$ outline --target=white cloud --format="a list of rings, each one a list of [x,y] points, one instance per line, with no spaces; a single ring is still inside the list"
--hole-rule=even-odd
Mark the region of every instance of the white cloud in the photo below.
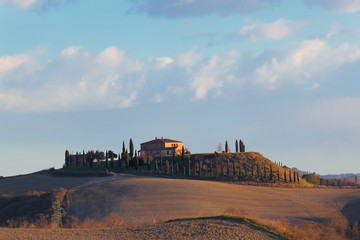
[[[277,4],[281,3],[281,0],[256,0],[248,1],[226,0],[220,1],[216,0],[159,0],[155,1],[149,0],[129,0],[133,3],[134,7],[129,10],[129,12],[143,12],[150,16],[158,17],[159,16],[171,18],[189,17],[189,16],[193,17],[206,15],[214,13],[224,15],[232,13],[245,13],[260,10],[267,4]]]
[[[82,47],[80,46],[71,46],[65,49],[61,52],[60,56],[66,57],[70,57],[74,55],[78,54],[78,53]]]
[[[173,63],[174,60],[172,58],[166,57],[159,57],[155,58],[151,58],[150,57],[149,62],[154,64],[157,68],[162,69],[160,68],[164,68],[170,64]]]
[[[261,23],[245,26],[239,29],[235,35],[241,37],[247,38],[251,41],[256,41],[264,39],[268,39],[277,40],[289,37],[294,36],[300,27],[304,25],[304,23],[285,19],[280,19],[276,21],[271,23]]]
[[[21,8],[27,8],[31,6],[36,3],[36,0],[0,0],[0,4],[1,2],[5,2],[10,3],[17,6]]]
[[[115,47],[110,47],[99,53],[94,55],[88,53],[82,54],[77,54],[79,47],[70,47],[63,50],[60,54],[58,58],[50,61],[37,61],[29,55],[25,54],[13,57],[9,56],[5,57],[1,57],[0,86],[0,110],[17,111],[54,111],[78,109],[106,109],[128,107],[132,105],[137,98],[137,93],[143,86],[145,79],[142,71],[144,64],[140,61],[134,61],[126,56],[125,52]],[[40,66],[36,68],[31,68],[34,64]],[[27,71],[30,67],[32,71]],[[147,66],[151,68],[155,66]]]
[[[352,13],[359,12],[360,10],[360,1],[358,0],[305,0],[306,4],[310,6],[315,5],[319,5],[325,8],[338,11],[342,13]]]
[[[191,75],[189,79],[191,88],[195,92],[194,95],[195,99],[200,100],[205,99],[209,91],[223,88],[226,83],[226,79],[231,79],[234,71],[236,71],[238,67],[237,62],[240,56],[240,53],[236,51],[232,51],[224,54],[220,56],[216,55],[212,57],[206,62],[201,66]]]
[[[343,44],[337,47],[332,47],[326,42],[317,39],[315,40],[307,40],[295,45],[291,48],[287,48],[282,50],[285,54],[279,57],[276,56],[272,57],[271,61],[263,64],[256,69],[254,76],[256,82],[263,84],[270,89],[276,89],[276,88],[280,81],[293,80],[291,81],[303,82],[307,79],[313,79],[317,73],[325,71],[332,71],[346,63],[350,63],[360,59],[360,50],[357,45]]]
[[[177,57],[177,63],[179,67],[183,67],[187,69],[188,71],[193,67],[200,61],[202,56],[200,54],[196,53],[196,48],[193,48],[192,50],[185,53],[179,53]]]

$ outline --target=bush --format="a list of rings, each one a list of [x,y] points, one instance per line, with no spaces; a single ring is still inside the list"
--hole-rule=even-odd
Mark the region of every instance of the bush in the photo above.
[[[303,175],[302,178],[306,180],[309,184],[310,183],[317,185],[320,185],[320,176],[316,175],[315,171],[314,173],[308,174]]]

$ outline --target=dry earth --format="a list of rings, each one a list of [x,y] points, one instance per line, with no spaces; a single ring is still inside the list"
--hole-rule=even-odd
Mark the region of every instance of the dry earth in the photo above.
[[[301,220],[321,221],[330,218],[344,215],[351,222],[360,219],[360,189],[283,188],[265,187],[238,185],[220,182],[193,180],[140,177],[122,174],[115,177],[91,178],[61,177],[55,177],[45,173],[38,173],[29,175],[7,178],[0,180],[0,194],[5,193],[22,194],[30,190],[49,191],[54,188],[63,187],[67,189],[77,189],[73,195],[73,206],[70,213],[81,219],[90,218],[101,219],[111,213],[116,213],[128,223],[151,223],[161,220],[188,217],[210,216],[219,215],[230,209],[234,209],[238,213],[252,218],[265,219],[277,219],[284,218],[293,222]]]
[[[88,240],[97,239],[261,239],[265,240],[276,239],[284,239],[271,233],[257,229],[250,225],[240,223],[227,220],[186,220],[188,221],[175,222],[147,225],[110,229],[30,229],[14,229],[0,228],[0,239],[34,239],[38,240],[57,239],[61,240],[66,239],[84,239]]]

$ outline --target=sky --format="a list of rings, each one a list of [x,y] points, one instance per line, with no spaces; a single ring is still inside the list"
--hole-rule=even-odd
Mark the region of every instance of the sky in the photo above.
[[[120,153],[123,140],[127,146],[131,137],[138,150],[141,143],[159,137],[181,140],[192,153],[215,151],[219,143],[225,145],[226,139],[233,151],[235,139],[242,139],[248,151],[260,152],[267,158],[302,170],[325,174],[360,172],[360,0],[256,0],[248,1],[226,0],[110,0],[96,1],[74,0],[0,0],[0,172],[1,177],[29,173],[52,167],[59,168],[64,164],[64,151],[111,150]]]

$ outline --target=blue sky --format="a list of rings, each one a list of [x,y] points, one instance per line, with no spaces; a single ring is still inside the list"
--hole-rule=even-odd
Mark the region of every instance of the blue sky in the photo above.
[[[0,175],[9,176],[54,167],[62,167],[65,148],[73,152],[92,149],[121,151],[122,141],[127,143],[132,136],[138,149],[140,143],[161,136],[181,140],[193,152],[213,152],[218,144],[228,140],[231,148],[236,140],[242,138],[248,151],[256,151],[275,161],[280,161],[289,166],[322,174],[350,172],[360,172],[360,92],[360,0],[260,0],[246,1],[224,0],[129,0],[125,1],[43,0],[0,0],[0,151]]]

